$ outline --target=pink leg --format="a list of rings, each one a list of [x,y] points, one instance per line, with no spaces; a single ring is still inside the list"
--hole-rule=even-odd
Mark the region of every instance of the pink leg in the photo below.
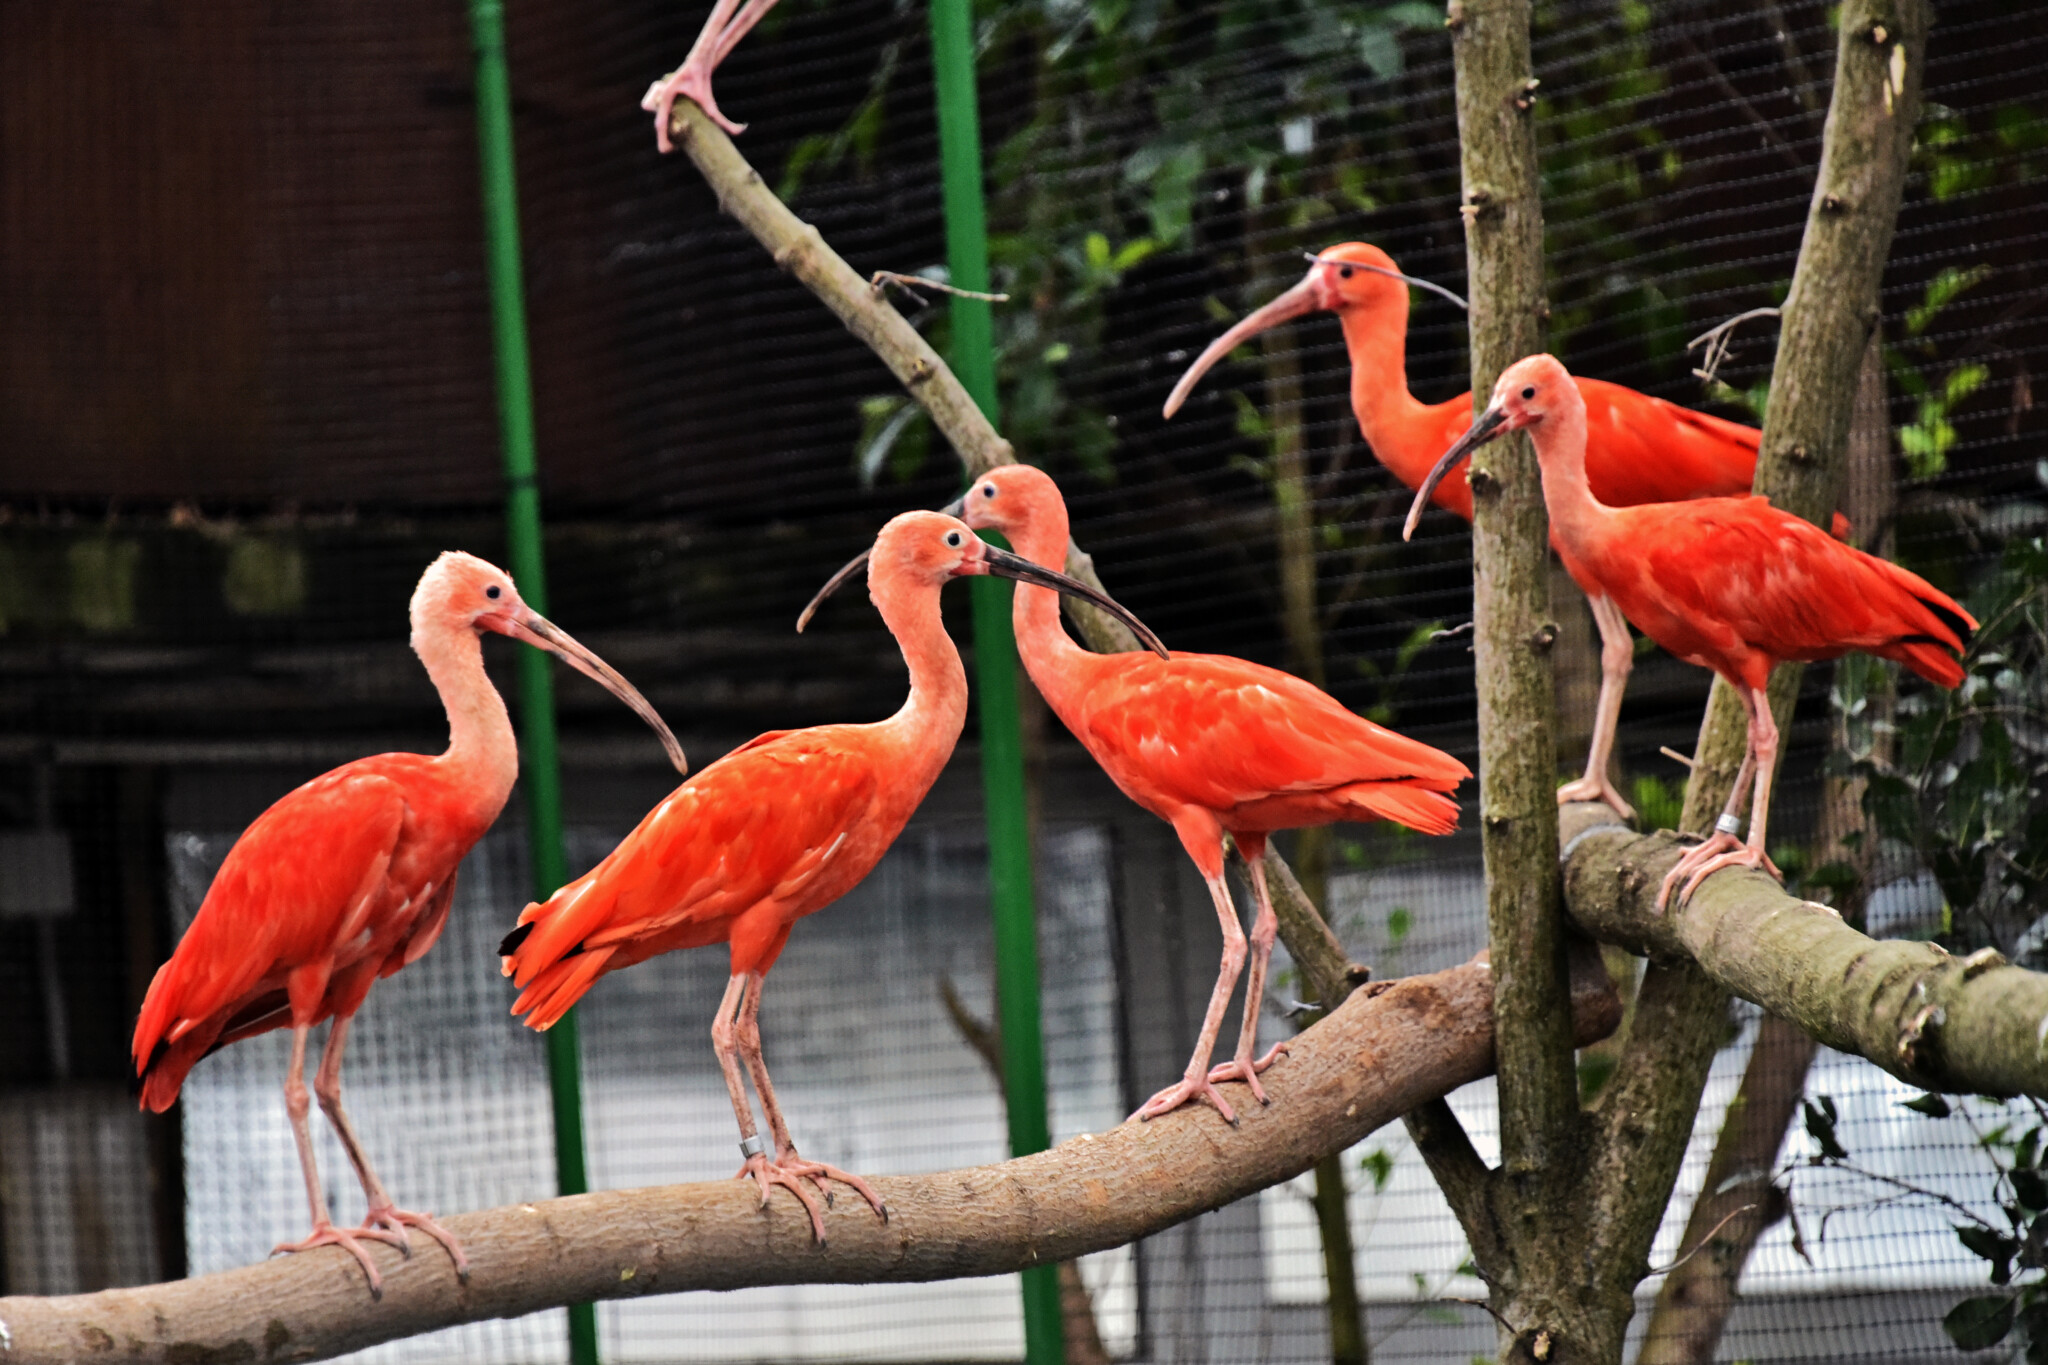
[[[641,107],[654,113],[658,145],[663,154],[673,150],[669,132],[672,104],[681,95],[694,100],[714,122],[732,136],[743,132],[745,125],[732,122],[719,110],[711,86],[711,75],[739,41],[772,9],[777,0],[744,0],[717,0],[706,23],[681,66],[652,84],[643,99]]]
[[[301,1242],[278,1244],[271,1254],[300,1252],[327,1245],[340,1246],[354,1256],[363,1269],[373,1298],[381,1298],[381,1277],[361,1239],[392,1240],[390,1234],[380,1231],[347,1232],[334,1227],[320,1182],[308,1126],[309,1098],[303,1077],[310,1025],[295,1024],[290,1068],[283,1091],[301,1165],[313,1223],[312,1233]]]
[[[1602,676],[1585,775],[1559,788],[1557,795],[1560,804],[1576,801],[1604,801],[1624,819],[1634,819],[1633,808],[1612,785],[1609,770],[1621,703],[1633,662],[1633,643],[1625,617],[1609,596],[1601,594],[1588,598],[1602,639]]]
[[[1773,773],[1778,734],[1765,694],[1743,686],[1741,692],[1749,717],[1747,751],[1713,836],[1687,851],[1666,875],[1661,884],[1655,907],[1661,913],[1675,888],[1685,883],[1677,903],[1682,908],[1703,875],[1699,870],[1713,863],[1712,871],[1731,864],[1716,861],[1731,855],[1747,866],[1768,866],[1774,876],[1782,876],[1767,857],[1762,857],[1761,820],[1767,815],[1768,791]],[[1747,846],[1736,837],[1743,798],[1754,779],[1755,791],[1764,795],[1763,803],[1755,806],[1750,839],[1761,861],[1750,862]]]
[[[1209,1065],[1227,1006],[1245,962],[1247,951],[1246,940],[1220,866],[1205,878],[1217,911],[1224,938],[1222,961],[1198,1041],[1182,1080],[1152,1096],[1132,1117],[1148,1121],[1194,1100],[1207,1100],[1230,1124],[1237,1124],[1235,1113],[1217,1090],[1209,1075]]]
[[[368,1204],[368,1212],[358,1235],[386,1238],[410,1255],[411,1250],[406,1228],[415,1226],[442,1244],[452,1259],[459,1278],[467,1282],[470,1268],[458,1240],[429,1215],[396,1208],[374,1171],[341,1103],[339,1072],[346,1039],[352,1018],[337,1018],[333,1025],[313,1087],[320,1103],[356,1171]]]
[[[1253,1096],[1261,1105],[1270,1103],[1257,1076],[1274,1063],[1279,1055],[1289,1051],[1289,1043],[1280,1040],[1261,1058],[1254,1060],[1256,1040],[1264,999],[1265,982],[1273,944],[1277,934],[1277,916],[1273,910],[1261,858],[1247,851],[1246,861],[1258,906],[1250,941],[1250,952],[1242,1027],[1235,1057],[1208,1070],[1208,1079],[1212,1084],[1236,1079],[1247,1083]]]
[[[1763,868],[1782,882],[1782,874],[1766,854],[1768,808],[1780,736],[1765,692],[1758,691],[1751,693],[1750,762],[1755,769],[1751,819],[1747,843],[1696,863],[1678,898],[1682,908],[1706,878],[1725,867]]]
[[[783,1174],[807,1180],[824,1194],[827,1207],[833,1203],[831,1193],[823,1190],[822,1181],[833,1180],[848,1185],[863,1197],[886,1223],[889,1213],[879,1197],[864,1180],[833,1166],[800,1158],[781,1111],[762,1055],[758,1024],[758,1011],[764,977],[757,973],[749,976],[749,988],[738,1015],[736,1043],[764,1109],[775,1150],[775,1165]]]

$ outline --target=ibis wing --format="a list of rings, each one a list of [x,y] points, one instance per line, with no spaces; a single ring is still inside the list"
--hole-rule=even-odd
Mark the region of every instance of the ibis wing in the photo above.
[[[763,737],[700,771],[656,807],[595,869],[524,912],[519,922],[538,926],[511,953],[516,984],[523,987],[546,966],[575,951],[684,934],[691,923],[705,926],[704,942],[717,941],[717,927],[764,901],[796,902],[871,808],[878,786],[871,759],[862,748],[834,742],[836,732],[856,727],[822,727]]]
[[[344,767],[299,787],[266,810],[230,849],[187,933],[152,983],[138,1021],[134,1047],[138,1068],[145,1066],[158,1042],[180,1031],[181,1024],[239,1008],[260,983],[331,952],[366,898],[378,894],[408,814],[403,789],[389,779]]]
[[[1694,411],[1612,383],[1584,378],[1576,380],[1587,409],[1587,479],[1596,498],[1612,507],[1746,494],[1752,486],[1761,433],[1754,428]]]
[[[1325,790],[1362,782],[1412,781],[1447,792],[1469,773],[1463,764],[1447,754],[1361,718],[1312,685],[1277,670],[1222,656],[1176,654],[1170,662],[1148,659],[1127,668],[1113,686],[1100,688],[1085,722],[1083,740],[1128,791],[1145,784],[1171,799],[1219,810],[1285,793]]]

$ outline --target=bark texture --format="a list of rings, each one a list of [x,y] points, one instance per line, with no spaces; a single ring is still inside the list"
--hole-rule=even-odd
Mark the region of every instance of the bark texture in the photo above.
[[[1930,942],[1870,939],[1818,904],[1796,899],[1762,872],[1727,871],[1707,880],[1680,915],[1659,915],[1652,906],[1659,881],[1682,847],[1669,833],[1641,836],[1615,823],[1606,809],[1580,803],[1566,809],[1562,822],[1571,848],[1564,875],[1567,910],[1585,932],[1664,962],[1694,961],[1717,985],[1795,1023],[1825,1046],[1861,1056],[1917,1087],[1947,1092],[2048,1097],[2048,976],[2010,966],[1992,949],[1958,959]]]
[[[899,312],[828,245],[816,227],[798,218],[773,192],[722,131],[691,100],[675,102],[670,132],[717,194],[721,209],[748,229],[781,267],[805,285],[888,367],[909,394],[926,409],[971,476],[1016,460],[1014,449],[996,431],[945,362]],[[1102,652],[1128,652],[1141,647],[1127,627],[1093,605],[1064,598],[1068,612],[1090,647]],[[1090,557],[1070,543],[1066,572],[1092,586],[1102,587]]]
[[[458,1323],[524,1314],[567,1303],[759,1284],[907,1282],[1006,1273],[1127,1243],[1287,1179],[1401,1114],[1487,1073],[1493,1064],[1492,972],[1479,962],[1361,992],[1294,1041],[1294,1051],[1264,1077],[1273,1105],[1248,1107],[1237,1130],[1202,1108],[1075,1139],[1049,1151],[990,1166],[926,1176],[873,1178],[891,1213],[886,1224],[856,1199],[841,1199],[826,1215],[829,1242],[815,1243],[802,1208],[782,1194],[763,1208],[751,1186],[731,1181],[589,1194],[448,1217],[444,1223],[467,1246],[473,1274],[461,1284],[445,1254],[419,1237],[411,1260],[374,1245],[386,1287],[374,1303],[352,1258],[333,1247],[175,1283],[60,1298],[0,1298],[0,1353],[10,1365],[57,1365],[112,1352],[143,1365],[315,1360]],[[1574,980],[1573,1023],[1582,1042],[1603,1036],[1619,1018],[1619,1004],[1603,972]]]

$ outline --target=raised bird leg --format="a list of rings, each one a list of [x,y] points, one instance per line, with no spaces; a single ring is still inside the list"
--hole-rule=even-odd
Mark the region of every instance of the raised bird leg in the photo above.
[[[885,1206],[865,1180],[829,1165],[800,1158],[781,1111],[761,1051],[758,1023],[758,1011],[764,976],[758,972],[748,976],[749,987],[738,1014],[736,1043],[764,1109],[775,1150],[775,1166],[785,1175],[810,1181],[824,1196],[828,1207],[833,1198],[820,1182],[831,1180],[846,1184],[862,1196],[886,1223],[888,1214]],[[819,1242],[824,1242],[822,1227],[816,1228]]]
[[[1654,908],[1661,913],[1678,883],[1686,882],[1677,904],[1682,908],[1698,883],[1694,875],[1703,865],[1733,853],[1746,860],[1745,846],[1736,836],[1744,797],[1754,778],[1758,790],[1765,793],[1766,805],[1758,810],[1765,813],[1777,741],[1777,730],[1765,695],[1745,688],[1741,691],[1749,717],[1745,756],[1713,835],[1687,851],[1664,877]],[[1771,757],[1759,767],[1759,736],[1768,734]],[[1773,875],[1783,877],[1766,856],[1761,864],[1769,867]],[[1752,834],[1760,857],[1762,845],[1752,821]]]
[[[1226,1009],[1246,958],[1246,940],[1221,869],[1220,857],[1216,858],[1217,869],[1205,877],[1218,914],[1224,940],[1220,970],[1206,1013],[1199,1038],[1182,1080],[1152,1096],[1132,1117],[1148,1121],[1194,1100],[1206,1100],[1233,1126],[1238,1122],[1234,1112],[1218,1091],[1209,1075],[1209,1064]]]
[[[1556,794],[1560,805],[1575,801],[1604,801],[1624,819],[1634,818],[1633,808],[1612,785],[1609,772],[1620,707],[1634,657],[1633,642],[1626,618],[1610,597],[1603,593],[1588,597],[1602,640],[1602,677],[1585,773],[1580,779],[1562,785]]]
[[[1254,1098],[1262,1105],[1270,1103],[1257,1076],[1272,1065],[1280,1054],[1290,1051],[1287,1041],[1276,1042],[1264,1057],[1254,1060],[1257,1032],[1262,1013],[1266,975],[1278,926],[1263,868],[1263,839],[1255,849],[1250,839],[1240,835],[1239,844],[1246,861],[1258,908],[1250,938],[1250,954],[1240,1039],[1233,1059],[1210,1068],[1207,1079],[1212,1083],[1239,1079],[1247,1083]]]
[[[716,0],[708,20],[681,66],[652,84],[642,99],[642,108],[654,113],[659,150],[665,154],[673,149],[669,132],[672,104],[681,95],[694,100],[714,122],[732,136],[744,132],[745,125],[732,122],[720,112],[710,85],[712,73],[742,37],[772,9],[777,0],[742,0]]]
[[[309,1025],[294,1024],[290,1067],[284,1087],[285,1100],[302,1168],[313,1224],[311,1235],[299,1242],[276,1245],[271,1254],[299,1252],[327,1245],[340,1246],[354,1256],[363,1269],[373,1298],[381,1298],[381,1277],[361,1240],[365,1238],[394,1242],[393,1235],[382,1230],[343,1231],[334,1226],[320,1182],[307,1120],[310,1108],[308,1092],[303,1079]]]
[[[1749,755],[1744,770],[1754,767],[1754,791],[1747,843],[1696,862],[1678,898],[1682,908],[1703,881],[1713,873],[1727,867],[1763,868],[1782,883],[1783,875],[1765,852],[1769,800],[1780,736],[1765,691],[1750,691]],[[1730,801],[1741,791],[1740,779]]]
[[[429,1215],[397,1208],[376,1175],[342,1105],[340,1090],[340,1067],[346,1040],[353,1016],[335,1019],[315,1080],[314,1092],[354,1167],[368,1204],[368,1213],[357,1233],[391,1241],[410,1256],[411,1252],[407,1227],[416,1227],[438,1241],[448,1251],[460,1280],[469,1279],[469,1264],[457,1239]]]

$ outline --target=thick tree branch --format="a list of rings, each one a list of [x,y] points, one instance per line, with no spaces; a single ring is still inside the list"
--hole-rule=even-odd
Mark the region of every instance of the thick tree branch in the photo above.
[[[944,437],[951,443],[970,477],[1015,460],[1014,449],[996,431],[945,362],[899,312],[826,243],[816,227],[798,218],[772,191],[726,136],[691,100],[677,100],[672,114],[670,134],[696,165],[718,197],[721,208],[754,235],[778,265],[810,289],[889,368],[910,395],[925,408]],[[1062,598],[1090,647],[1102,652],[1125,652],[1141,648],[1127,627],[1093,605]],[[1091,558],[1070,544],[1067,573],[1100,588]]]
[[[1872,939],[1850,927],[1825,907],[1793,898],[1762,872],[1723,872],[1704,883],[1683,912],[1662,916],[1652,908],[1659,880],[1681,849],[1669,833],[1641,836],[1614,824],[1605,808],[1582,804],[1567,808],[1562,821],[1572,852],[1564,867],[1567,911],[1586,933],[1663,961],[1691,959],[1719,985],[1798,1025],[1828,1047],[1862,1056],[1909,1083],[1936,1091],[2048,1097],[2048,976],[2010,966],[1990,950],[1959,959],[1928,942]]]
[[[1203,1108],[1075,1139],[1049,1151],[996,1165],[926,1176],[873,1178],[891,1213],[885,1224],[857,1200],[842,1200],[827,1214],[828,1244],[815,1244],[801,1208],[779,1195],[763,1210],[751,1186],[732,1181],[590,1194],[449,1217],[444,1223],[465,1243],[473,1268],[468,1284],[457,1282],[447,1256],[425,1244],[408,1260],[375,1246],[386,1287],[375,1303],[346,1252],[324,1249],[181,1282],[61,1298],[0,1298],[0,1357],[10,1365],[58,1365],[118,1349],[123,1361],[152,1365],[197,1361],[315,1360],[459,1323],[520,1315],[572,1302],[767,1284],[905,1282],[1000,1274],[1121,1245],[1290,1178],[1405,1112],[1489,1072],[1493,1061],[1492,974],[1482,961],[1361,992],[1296,1040],[1288,1057],[1265,1076],[1271,1107],[1249,1106],[1236,1130]],[[1621,1006],[1603,972],[1574,981],[1572,1027],[1590,1043],[1615,1027]]]

